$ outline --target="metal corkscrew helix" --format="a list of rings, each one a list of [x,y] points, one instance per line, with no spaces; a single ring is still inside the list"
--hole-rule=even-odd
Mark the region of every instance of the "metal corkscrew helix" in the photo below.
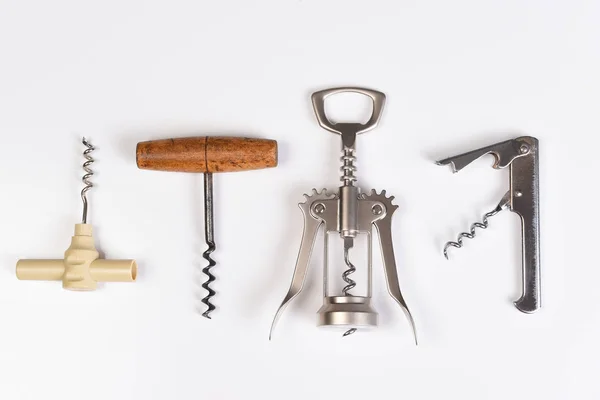
[[[463,244],[462,238],[475,238],[476,228],[486,229],[488,225],[488,218],[494,216],[502,210],[508,208],[520,216],[522,225],[522,296],[514,303],[517,309],[525,313],[531,313],[537,311],[541,306],[540,257],[539,206],[539,185],[538,140],[530,136],[525,136],[502,142],[438,161],[438,165],[451,165],[455,173],[485,155],[492,154],[496,160],[492,168],[499,169],[509,167],[510,171],[510,188],[494,210],[484,215],[482,222],[471,225],[470,232],[464,232],[459,235],[456,242],[447,242],[444,248],[444,255],[448,258],[447,251],[449,247],[461,248]]]
[[[213,199],[213,184],[212,173],[204,173],[204,192],[205,200],[204,204],[205,226],[205,241],[207,245],[207,249],[203,252],[202,256],[209,264],[201,270],[206,275],[207,279],[201,286],[207,291],[207,295],[200,301],[208,307],[201,315],[210,319],[210,314],[216,309],[215,305],[211,302],[212,297],[217,293],[211,287],[211,285],[216,279],[210,270],[217,265],[216,261],[212,258],[211,254],[216,250],[216,246],[214,238],[214,222]]]
[[[273,320],[269,337],[271,338],[276,324],[284,309],[302,290],[308,269],[310,258],[319,228],[324,225],[324,242],[325,257],[324,266],[324,304],[318,312],[318,326],[344,327],[344,336],[348,336],[361,328],[377,326],[378,315],[371,305],[372,291],[372,241],[373,227],[377,228],[382,254],[383,264],[389,293],[404,311],[411,325],[416,342],[417,338],[413,319],[400,290],[391,233],[391,218],[398,206],[392,204],[393,196],[388,198],[384,190],[379,194],[374,190],[364,195],[356,185],[355,146],[356,136],[373,129],[377,126],[385,103],[385,95],[377,91],[360,88],[349,87],[329,89],[317,92],[312,95],[312,102],[318,123],[322,128],[340,135],[342,140],[342,184],[336,193],[329,193],[324,189],[320,192],[313,188],[311,195],[305,195],[306,201],[299,204],[304,216],[304,229],[291,285]],[[369,97],[373,103],[372,115],[366,123],[332,123],[325,114],[325,100],[328,96],[346,92],[355,92]],[[340,295],[329,295],[328,256],[329,233],[338,233],[343,241],[344,253],[344,261],[347,267],[341,276],[345,284]],[[355,238],[360,234],[367,234],[368,254],[366,295],[362,296],[353,292],[357,283],[349,277],[356,271],[356,267],[350,262],[349,251],[353,248]]]
[[[81,167],[84,169],[85,173],[82,178],[83,183],[85,185],[81,192],[81,196],[83,204],[82,221],[83,224],[87,223],[88,208],[87,193],[93,186],[93,183],[89,180],[94,174],[90,167],[95,160],[90,156],[90,153],[95,150],[94,146],[90,143],[89,143],[84,136],[81,141],[86,148],[83,153],[83,155],[86,160]]]
[[[467,238],[472,239],[476,236],[476,228],[487,229],[489,224],[488,219],[497,214],[501,211],[508,206],[509,200],[509,196],[506,194],[501,200],[497,206],[491,211],[485,214],[482,218],[482,222],[474,222],[471,226],[469,232],[463,232],[459,234],[456,241],[450,241],[446,243],[443,249],[443,253],[446,259],[449,259],[448,254],[448,247],[462,248],[463,244],[463,238]]]

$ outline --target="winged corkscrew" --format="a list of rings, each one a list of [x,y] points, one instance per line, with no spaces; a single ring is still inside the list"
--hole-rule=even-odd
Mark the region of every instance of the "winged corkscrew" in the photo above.
[[[385,275],[389,292],[392,297],[402,308],[411,324],[416,343],[416,332],[413,319],[400,290],[391,234],[391,218],[398,206],[392,204],[393,197],[386,197],[385,190],[378,194],[374,190],[369,194],[363,194],[357,186],[355,144],[357,135],[377,127],[385,101],[385,95],[377,91],[359,88],[337,88],[317,92],[312,95],[312,102],[319,125],[326,130],[340,135],[342,140],[341,173],[341,185],[335,195],[324,190],[319,192],[313,189],[312,195],[306,195],[306,201],[299,204],[304,216],[304,227],[299,254],[290,287],[273,320],[270,337],[280,316],[285,308],[302,290],[318,230],[323,226],[325,233],[324,298],[323,305],[318,312],[318,326],[338,327],[343,329],[343,338],[358,332],[364,328],[377,326],[378,316],[371,304],[372,292],[372,246],[373,226],[378,231]],[[373,114],[367,123],[333,123],[326,117],[324,102],[328,96],[345,92],[354,92],[370,97],[373,102]],[[344,259],[346,270],[340,275],[344,285],[340,294],[332,295],[329,288],[329,270],[327,253],[329,233],[337,233],[344,242]],[[368,238],[368,247],[367,284],[363,286],[351,277],[356,270],[365,267],[355,265],[350,259],[356,236],[366,234]],[[359,289],[364,289],[362,294],[358,294]]]

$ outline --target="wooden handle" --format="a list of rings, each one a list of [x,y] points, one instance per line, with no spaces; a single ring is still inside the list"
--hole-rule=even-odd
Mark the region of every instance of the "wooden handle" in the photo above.
[[[232,172],[268,168],[277,166],[277,144],[275,140],[234,137],[190,137],[149,141],[137,143],[136,160],[138,168],[143,169],[179,172]]]

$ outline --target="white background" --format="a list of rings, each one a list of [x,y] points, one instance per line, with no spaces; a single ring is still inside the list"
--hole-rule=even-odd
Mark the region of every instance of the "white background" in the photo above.
[[[496,399],[599,399],[600,269],[592,253],[597,235],[593,208],[600,107],[600,3],[592,1],[118,1],[0,1],[0,399],[305,399],[309,398]],[[314,91],[340,85],[364,86],[386,92],[388,100],[380,127],[358,138],[359,180],[362,189],[387,189],[399,206],[393,225],[401,287],[416,321],[421,343],[415,348],[407,322],[384,288],[379,253],[375,252],[375,306],[381,316],[379,329],[347,338],[317,329],[315,313],[321,304],[321,252],[315,252],[306,289],[283,315],[273,341],[267,341],[271,320],[289,285],[303,226],[297,204],[312,187],[338,187],[339,138],[317,127],[308,96]],[[489,228],[445,260],[440,248],[496,204],[508,186],[508,173],[492,169],[491,156],[455,175],[433,161],[523,134],[540,139],[543,309],[535,315],[520,314],[511,303],[520,295],[520,230],[518,216],[507,211],[491,219]],[[203,250],[202,175],[139,171],[134,162],[137,141],[208,134],[266,137],[279,140],[279,168],[215,176],[217,310],[210,321],[201,317]],[[109,258],[136,258],[140,274],[136,284],[112,283],[88,293],[63,291],[59,282],[21,282],[13,275],[18,258],[58,258],[64,253],[81,212],[81,135],[86,135],[97,147],[93,189],[90,193],[90,222],[94,224],[98,248]],[[345,119],[366,115],[362,100],[347,95],[330,104],[333,117]]]

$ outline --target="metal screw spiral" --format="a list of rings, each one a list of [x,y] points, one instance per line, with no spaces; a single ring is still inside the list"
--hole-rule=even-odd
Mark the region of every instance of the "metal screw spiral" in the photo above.
[[[208,278],[202,285],[203,288],[208,291],[208,295],[201,300],[201,301],[209,308],[201,315],[209,319],[211,319],[209,314],[217,308],[209,301],[216,293],[209,285],[216,280],[215,276],[209,270],[216,265],[216,262],[212,259],[210,255],[216,248],[214,241],[207,241],[208,248],[203,254],[203,258],[209,262],[208,266],[204,267],[202,271]]]
[[[476,228],[487,229],[489,223],[487,219],[497,214],[501,211],[508,206],[510,197],[508,192],[502,199],[495,209],[483,215],[482,222],[476,222],[472,224],[470,228],[470,232],[463,232],[459,234],[456,242],[452,241],[447,242],[444,247],[443,252],[444,256],[448,259],[448,253],[447,251],[449,247],[461,248],[463,245],[463,238],[467,238],[472,239],[476,236]]]
[[[82,143],[87,147],[83,154],[83,155],[86,160],[82,166],[85,172],[82,178],[82,180],[85,185],[81,192],[81,197],[83,204],[82,223],[85,224],[87,223],[88,206],[87,196],[87,192],[93,187],[93,183],[89,180],[94,174],[90,167],[91,164],[95,161],[90,155],[91,152],[95,150],[94,146],[90,143],[83,136]]]
[[[216,247],[214,239],[213,214],[213,188],[212,173],[204,173],[204,188],[205,200],[204,204],[205,220],[205,241],[208,247],[208,248],[203,254],[203,258],[207,260],[209,264],[201,271],[207,276],[207,280],[201,285],[208,293],[201,301],[209,308],[201,315],[211,320],[210,314],[216,307],[212,304],[210,300],[216,293],[209,285],[216,280],[215,276],[209,271],[216,265],[216,261],[211,257],[211,253],[215,251]]]
[[[354,164],[356,161],[356,156],[354,156],[354,149],[350,148],[345,148],[343,151],[343,156],[339,159],[344,163],[340,168],[343,174],[340,179],[344,184],[344,186],[353,186],[357,178],[354,174],[357,169]]]
[[[347,284],[342,290],[343,294],[346,296],[351,296],[351,294],[348,292],[356,286],[356,282],[348,276],[356,272],[356,267],[350,262],[349,257],[349,253],[348,248],[345,248],[344,253],[344,261],[349,268],[343,272],[342,277]]]
[[[349,250],[350,246],[346,245],[348,240],[347,238],[344,247],[344,261],[349,268],[342,273],[342,278],[347,284],[342,290],[343,296],[353,296],[348,292],[356,286],[356,282],[348,276],[356,272],[356,267],[350,262],[349,257]],[[358,330],[355,328],[351,328],[344,333],[342,337],[348,336],[356,332]]]

